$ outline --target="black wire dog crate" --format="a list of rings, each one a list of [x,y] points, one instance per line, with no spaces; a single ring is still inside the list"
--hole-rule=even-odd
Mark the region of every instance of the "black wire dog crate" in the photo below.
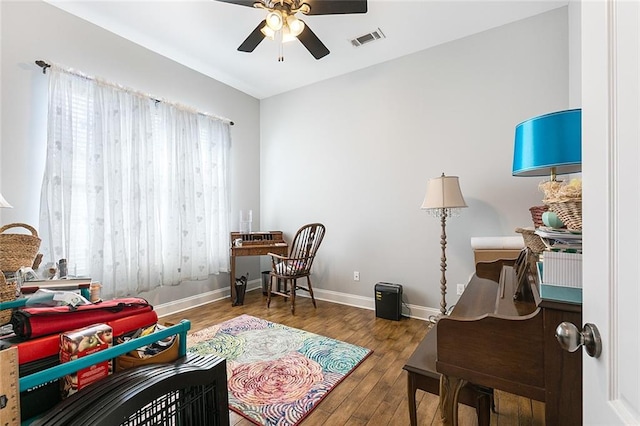
[[[101,380],[63,401],[31,424],[35,425],[78,426],[149,426],[153,425],[180,426],[228,426],[229,422],[226,360],[212,355],[205,356],[189,354],[183,360],[175,363],[145,365],[120,372]]]

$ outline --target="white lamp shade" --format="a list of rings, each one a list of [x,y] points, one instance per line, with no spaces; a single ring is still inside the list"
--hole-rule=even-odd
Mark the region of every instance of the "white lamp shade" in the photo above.
[[[467,207],[459,185],[459,181],[457,176],[445,176],[444,173],[441,177],[429,179],[427,186],[427,190],[425,198],[421,207],[423,209],[461,208]]]
[[[8,203],[4,197],[0,193],[0,208],[12,208],[13,206]]]

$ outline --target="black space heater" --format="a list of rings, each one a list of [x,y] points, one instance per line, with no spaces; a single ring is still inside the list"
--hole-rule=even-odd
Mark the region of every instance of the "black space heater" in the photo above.
[[[398,284],[380,282],[375,285],[375,303],[376,317],[397,321],[401,319],[402,313],[402,285]]]

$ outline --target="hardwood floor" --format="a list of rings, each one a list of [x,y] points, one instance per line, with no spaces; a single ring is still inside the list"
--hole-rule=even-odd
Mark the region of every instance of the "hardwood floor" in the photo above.
[[[407,394],[407,376],[402,367],[426,334],[428,327],[424,321],[404,318],[400,321],[376,318],[374,311],[321,301],[317,301],[318,308],[314,309],[310,299],[301,297],[296,300],[296,315],[291,315],[289,305],[280,297],[273,297],[270,308],[266,308],[266,298],[259,290],[246,293],[244,305],[233,307],[227,299],[161,318],[161,322],[177,322],[183,319],[189,319],[193,331],[233,318],[241,314],[246,314],[365,347],[375,351],[356,370],[334,389],[301,424],[305,426],[322,425],[409,425]],[[491,426],[532,425],[544,425],[544,403],[496,391],[496,407],[498,414],[492,414]],[[418,424],[422,426],[440,425],[437,396],[418,391],[416,397],[418,409]],[[478,425],[474,409],[461,405],[459,409],[459,425],[464,426]],[[231,425],[248,426],[253,423],[230,411]]]

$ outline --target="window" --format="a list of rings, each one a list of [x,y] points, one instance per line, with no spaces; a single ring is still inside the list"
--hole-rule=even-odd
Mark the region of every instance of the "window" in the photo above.
[[[147,291],[162,285],[174,285],[186,280],[205,279],[211,274],[228,271],[228,158],[230,146],[230,130],[228,122],[174,105],[104,82],[52,67],[50,75],[48,125],[47,159],[41,197],[40,228],[44,258],[53,261],[68,258],[69,273],[86,276],[101,282],[103,297],[120,297]]]

